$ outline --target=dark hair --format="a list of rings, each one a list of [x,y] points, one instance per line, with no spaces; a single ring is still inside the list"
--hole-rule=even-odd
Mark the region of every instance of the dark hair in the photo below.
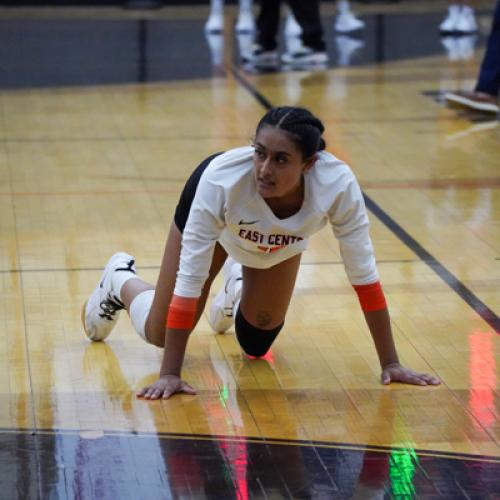
[[[257,125],[256,136],[264,126],[272,126],[284,130],[290,134],[291,138],[301,151],[305,159],[309,158],[319,151],[324,150],[326,146],[325,142],[321,136],[324,130],[324,127],[321,121],[305,108],[288,106],[271,108],[261,119]]]

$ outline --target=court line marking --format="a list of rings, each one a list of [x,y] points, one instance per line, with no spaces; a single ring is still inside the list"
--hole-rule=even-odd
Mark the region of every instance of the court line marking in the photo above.
[[[27,321],[27,314],[26,297],[24,281],[21,273],[19,281],[19,292],[21,299],[22,322],[20,322],[22,326],[23,332],[21,336],[24,338],[24,346],[25,366],[27,373],[28,392],[31,397],[29,406],[31,413],[31,419],[36,430],[38,426],[38,415],[36,411],[33,370],[32,365],[32,357],[29,348],[29,331]],[[18,218],[13,197],[10,201],[12,212],[12,216],[14,231],[15,258],[17,266],[21,267],[21,255],[20,250],[21,246],[19,241]],[[10,165],[7,170],[8,174],[8,184],[12,190],[12,170]],[[10,161],[9,154],[7,150],[7,156]],[[38,446],[35,446],[38,453]]]
[[[403,243],[408,247],[444,281],[451,288],[470,306],[500,335],[500,318],[483,302],[468,288],[434,257],[407,232],[378,205],[370,197],[363,193],[367,208]]]
[[[421,245],[377,204],[363,192],[367,208],[403,243],[409,248],[425,263],[454,291],[487,323],[491,326],[496,333],[500,335],[500,318],[483,302]],[[248,81],[242,75],[238,67],[234,64],[231,69],[233,75],[236,81],[249,91],[259,103],[267,109],[273,107],[270,101],[264,96]]]
[[[174,183],[179,184],[179,189],[173,188],[150,189],[146,188],[140,189],[90,190],[68,191],[0,191],[0,197],[29,197],[46,196],[50,197],[55,196],[96,196],[152,194],[178,193],[185,181],[185,178],[149,178],[111,177],[97,177],[97,178],[112,181],[120,180],[131,182],[141,181],[146,183],[151,182],[162,182],[171,184]],[[455,189],[493,189],[500,188],[500,177],[494,178],[462,179],[428,179],[393,181],[362,181],[362,187],[366,188],[383,190],[400,189],[416,189],[445,190],[451,187]]]
[[[83,432],[98,432],[100,436],[96,439],[104,437],[126,437],[170,439],[201,441],[220,441],[238,443],[269,444],[330,449],[341,449],[355,451],[365,451],[383,453],[406,452],[410,449],[420,457],[426,456],[428,457],[450,459],[462,461],[477,461],[500,464],[500,457],[489,455],[439,451],[420,449],[406,446],[360,445],[362,444],[331,442],[323,441],[270,438],[255,436],[238,436],[214,434],[193,434],[181,433],[124,431],[81,429],[42,429],[0,428],[0,434],[29,434],[33,436],[40,435],[64,435],[80,437]]]
[[[375,189],[414,189],[445,190],[450,188],[457,189],[493,189],[500,188],[500,177],[487,177],[474,179],[469,178],[453,179],[442,178],[432,179],[413,179],[394,181],[387,180],[379,181],[364,181],[361,187]]]
[[[0,274],[32,273],[53,272],[80,272],[97,271],[102,272],[103,267],[83,267],[81,268],[39,268],[17,269],[0,269]],[[421,259],[396,259],[394,260],[378,260],[376,264],[392,264],[415,263],[420,263]],[[301,262],[300,266],[315,266],[338,265],[343,265],[343,261],[319,261],[317,262]],[[149,266],[140,266],[140,270],[160,270],[160,265],[151,265]]]

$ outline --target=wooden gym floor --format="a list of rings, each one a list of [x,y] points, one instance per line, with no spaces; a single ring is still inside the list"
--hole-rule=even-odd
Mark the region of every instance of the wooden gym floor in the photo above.
[[[158,499],[163,498],[500,498],[499,345],[500,268],[499,121],[445,107],[442,97],[444,90],[472,87],[484,49],[494,1],[478,2],[479,35],[441,41],[437,29],[447,7],[444,1],[354,6],[368,26],[357,38],[334,36],[332,7],[325,4],[324,19],[331,63],[323,69],[280,68],[272,72],[238,64],[238,48],[249,39],[233,37],[234,7],[227,10],[225,34],[204,38],[207,6],[141,12],[112,9],[0,9],[0,441],[0,498]],[[266,359],[250,360],[241,354],[233,333],[214,335],[203,317],[190,341],[183,377],[200,391],[161,402],[138,401],[134,392],[157,377],[162,351],[144,343],[134,332],[125,313],[106,343],[88,343],[80,323],[80,307],[95,285],[108,256],[121,249],[135,255],[141,276],[155,281],[167,231],[182,185],[196,164],[213,152],[249,143],[257,120],[269,105],[301,104],[319,115],[326,124],[328,149],[352,166],[365,192],[382,282],[389,302],[401,362],[443,378],[441,387],[381,386],[376,355],[354,294],[345,277],[337,246],[328,229],[316,236],[306,252],[286,325]]]

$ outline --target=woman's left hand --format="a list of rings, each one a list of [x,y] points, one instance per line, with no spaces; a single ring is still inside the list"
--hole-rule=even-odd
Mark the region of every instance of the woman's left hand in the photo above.
[[[398,363],[392,363],[386,366],[385,366],[382,372],[381,379],[382,383],[386,385],[392,382],[398,382],[416,385],[426,386],[427,385],[438,385],[442,382],[438,377],[424,373],[419,373],[403,366]]]

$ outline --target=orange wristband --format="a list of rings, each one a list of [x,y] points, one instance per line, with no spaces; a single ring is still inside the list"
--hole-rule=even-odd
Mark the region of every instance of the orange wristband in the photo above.
[[[384,294],[381,285],[379,281],[371,284],[365,285],[353,285],[353,287],[357,293],[360,304],[363,311],[367,312],[385,309],[387,306]]]
[[[198,298],[184,297],[173,295],[168,311],[166,323],[167,328],[184,330],[185,329],[192,329],[193,327],[196,313]]]

